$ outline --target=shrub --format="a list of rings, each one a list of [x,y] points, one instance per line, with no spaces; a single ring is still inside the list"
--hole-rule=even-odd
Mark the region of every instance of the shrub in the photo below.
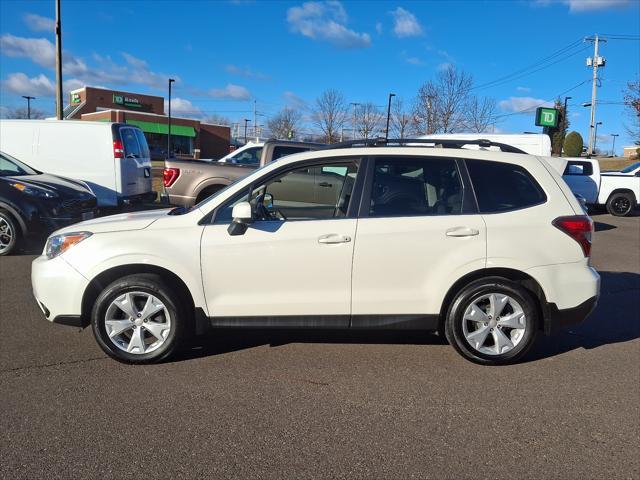
[[[575,131],[571,131],[566,137],[563,146],[564,156],[573,157],[578,157],[582,154],[583,144],[583,140],[581,135]]]

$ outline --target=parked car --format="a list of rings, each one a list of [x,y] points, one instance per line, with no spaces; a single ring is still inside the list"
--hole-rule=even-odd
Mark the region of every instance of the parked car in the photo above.
[[[81,121],[33,120],[0,120],[0,150],[22,160],[38,170],[79,180],[85,181],[96,195],[99,207],[115,207],[134,202],[153,201],[157,195],[152,191],[151,163],[149,149],[143,133],[138,127],[122,123]]]
[[[68,225],[92,218],[96,205],[96,198],[86,184],[77,181],[40,172],[7,154],[0,152],[0,256],[14,253],[25,240],[36,238],[43,239],[53,231]]]
[[[584,197],[586,204],[591,207],[605,207],[610,214],[617,216],[629,216],[637,206],[640,198],[640,162],[635,163],[620,171],[601,172],[598,159],[581,158],[568,158],[563,177],[573,192]]]
[[[188,207],[200,202],[235,181],[253,172],[258,168],[283,157],[292,154],[322,148],[322,144],[269,140],[265,142],[250,143],[224,157],[218,161],[202,161],[171,159],[166,161],[163,173],[163,184],[170,204]]]
[[[599,293],[599,276],[589,263],[593,224],[558,173],[542,158],[524,154],[449,148],[448,142],[439,142],[440,148],[398,145],[376,146],[365,140],[362,146],[346,146],[299,154],[268,164],[193,208],[143,212],[84,222],[56,233],[48,240],[45,253],[31,264],[34,296],[49,321],[83,327],[91,325],[98,344],[109,356],[124,362],[141,363],[165,360],[187,341],[190,334],[211,327],[287,327],[365,329],[406,329],[442,332],[457,351],[471,361],[492,365],[517,361],[530,349],[539,330],[549,334],[562,326],[581,321],[594,309]],[[67,295],[58,295],[62,285]]]

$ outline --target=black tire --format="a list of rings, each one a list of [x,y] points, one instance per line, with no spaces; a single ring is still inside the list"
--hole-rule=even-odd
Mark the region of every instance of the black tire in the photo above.
[[[611,195],[608,200],[606,206],[608,213],[615,216],[620,216],[620,217],[629,215],[633,210],[635,202],[635,196],[631,193],[619,192]]]
[[[0,215],[1,223],[6,223],[7,227],[11,230],[10,240],[8,240],[7,247],[0,249],[0,256],[9,255],[13,254],[19,249],[21,242],[21,231],[18,223],[8,211],[0,209]],[[5,240],[10,237],[6,235],[2,237]]]
[[[519,284],[502,277],[490,277],[475,281],[460,291],[450,305],[445,323],[445,333],[448,341],[465,358],[473,362],[485,365],[502,365],[515,363],[527,353],[535,341],[539,327],[540,317],[537,303],[529,292]],[[478,351],[466,340],[463,332],[464,312],[475,299],[490,293],[498,293],[507,295],[519,303],[525,315],[525,331],[520,341],[510,350],[502,354],[489,355]]]
[[[92,329],[96,340],[101,349],[112,358],[124,363],[135,364],[157,363],[165,360],[180,350],[189,337],[189,312],[185,311],[184,303],[174,289],[169,288],[160,276],[155,274],[137,274],[124,277],[113,282],[104,289],[98,297],[94,305],[91,316]],[[162,302],[167,310],[171,319],[171,324],[169,333],[161,346],[149,353],[129,353],[119,348],[110,340],[105,327],[106,314],[109,306],[117,297],[125,293],[134,291],[152,294]]]

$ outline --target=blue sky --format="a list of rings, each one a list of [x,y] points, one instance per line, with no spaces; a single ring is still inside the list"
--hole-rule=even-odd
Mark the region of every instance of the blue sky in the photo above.
[[[495,98],[498,103],[497,129],[507,132],[537,131],[532,112],[518,113],[561,95],[570,95],[571,127],[586,136],[588,131],[588,109],[579,105],[591,99],[591,71],[584,64],[593,49],[581,39],[592,34],[640,35],[640,0],[390,1],[328,1],[306,2],[261,1],[62,1],[66,90],[85,85],[110,87],[133,92],[166,95],[166,79],[170,76],[179,79],[174,88],[173,110],[184,116],[204,116],[217,113],[235,120],[251,116],[254,98],[259,112],[268,117],[286,105],[305,108],[326,88],[339,89],[349,102],[372,102],[383,106],[390,91],[410,105],[420,85],[449,63],[472,74],[477,87],[515,73],[568,46],[566,51],[534,69],[475,90],[476,94]],[[26,1],[0,0],[0,107],[24,106],[23,94],[37,96],[34,106],[52,114],[54,110],[53,32],[54,1]],[[617,146],[628,144],[623,125],[622,88],[640,75],[640,41],[612,39],[602,46],[602,54],[607,60],[597,98],[607,103],[598,106],[597,121],[602,121],[600,146],[606,146],[610,133],[620,133]]]

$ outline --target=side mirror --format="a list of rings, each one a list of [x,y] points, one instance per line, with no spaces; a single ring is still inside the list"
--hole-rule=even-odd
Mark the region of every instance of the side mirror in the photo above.
[[[242,235],[246,232],[249,224],[253,222],[252,208],[250,202],[240,202],[233,207],[232,212],[232,222],[228,228],[228,233],[233,236]]]

